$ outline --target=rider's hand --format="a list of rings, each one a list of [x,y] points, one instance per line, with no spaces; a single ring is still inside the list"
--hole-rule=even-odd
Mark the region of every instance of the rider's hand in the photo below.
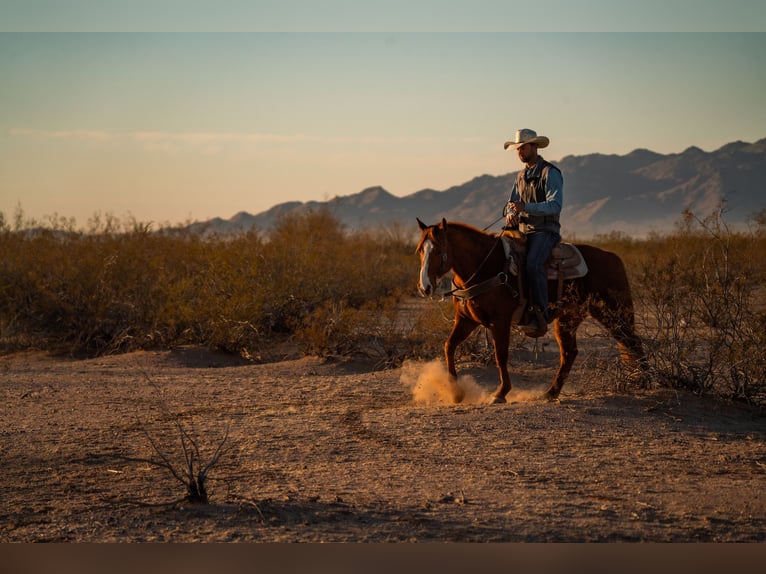
[[[507,227],[516,227],[519,223],[519,218],[518,213],[514,211],[510,211],[506,216],[505,220]]]
[[[517,201],[511,202],[509,202],[512,207],[512,210],[519,214],[525,211],[525,202],[521,200]]]

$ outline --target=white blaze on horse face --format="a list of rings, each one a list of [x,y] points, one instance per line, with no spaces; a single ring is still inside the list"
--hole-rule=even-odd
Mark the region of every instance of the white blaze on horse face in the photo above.
[[[419,282],[419,288],[422,294],[431,295],[432,287],[429,277],[429,260],[434,247],[433,243],[429,240],[426,240],[422,245],[420,277]]]

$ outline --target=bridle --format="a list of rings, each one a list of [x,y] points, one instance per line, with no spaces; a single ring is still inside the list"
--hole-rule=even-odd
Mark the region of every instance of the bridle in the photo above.
[[[480,294],[501,285],[508,285],[508,275],[503,271],[492,277],[475,285],[469,286],[486,263],[496,248],[497,244],[502,241],[501,236],[497,235],[496,240],[474,272],[464,283],[464,287],[460,288],[453,279],[453,289],[443,295],[446,296],[453,296],[459,299],[471,299]],[[444,245],[440,245],[432,236],[431,240],[435,250],[440,249],[436,253],[440,258],[441,261],[439,270],[437,272],[437,277],[441,277],[451,269],[453,264],[449,263],[449,250],[445,231]],[[518,296],[515,292],[513,296]]]
[[[440,266],[436,273],[437,277],[441,277],[451,270],[452,264],[448,261],[450,260],[449,253],[449,249],[447,243],[446,236],[444,239],[445,245],[444,247],[440,246],[434,240],[433,242],[434,248],[439,247],[441,251],[439,256],[440,260]]]

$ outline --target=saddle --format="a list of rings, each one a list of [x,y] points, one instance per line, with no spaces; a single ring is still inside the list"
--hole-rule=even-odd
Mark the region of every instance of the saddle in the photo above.
[[[585,276],[588,272],[587,264],[578,248],[571,243],[559,243],[554,247],[546,264],[547,277],[549,281],[557,281],[557,298],[549,303],[554,305],[562,299],[564,281]],[[513,319],[514,324],[523,321],[522,314],[526,306],[525,291],[523,283],[523,275],[520,271],[524,266],[520,264],[526,256],[526,236],[518,230],[504,230],[501,235],[507,262],[507,271],[517,278],[520,297],[520,304],[518,310]],[[551,321],[555,313],[549,313]]]
[[[578,248],[571,243],[559,243],[553,249],[546,265],[548,280],[571,279],[585,276],[588,271],[587,264]],[[526,237],[520,232],[513,230],[505,230],[501,235],[508,262],[508,270],[514,275],[519,276],[519,263],[526,255]]]

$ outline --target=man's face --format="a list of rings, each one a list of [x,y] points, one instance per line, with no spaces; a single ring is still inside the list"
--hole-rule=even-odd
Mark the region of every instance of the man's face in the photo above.
[[[537,144],[525,143],[517,148],[518,157],[523,163],[527,164],[536,159],[537,155]]]

